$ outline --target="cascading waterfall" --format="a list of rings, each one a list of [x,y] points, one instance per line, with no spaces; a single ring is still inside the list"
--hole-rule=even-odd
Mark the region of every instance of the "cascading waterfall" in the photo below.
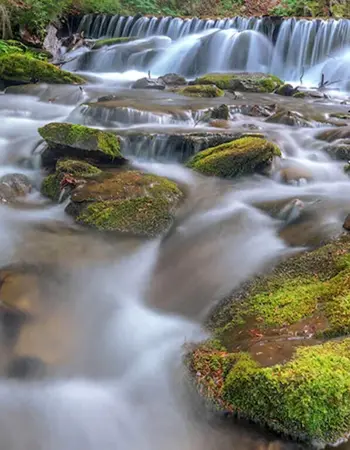
[[[87,15],[82,18],[78,31],[84,31],[85,36],[95,39],[106,37],[137,37],[136,41],[83,55],[80,59],[67,66],[68,69],[112,72],[129,70],[150,71],[155,75],[161,75],[167,72],[177,72],[190,78],[210,71],[227,71],[270,72],[288,81],[297,82],[302,78],[304,83],[317,85],[323,73],[326,80],[333,83],[336,88],[348,88],[350,84],[350,20],[325,20],[253,18],[245,18],[239,17],[215,20],[209,19],[185,19],[166,17],[132,17],[97,15]]]

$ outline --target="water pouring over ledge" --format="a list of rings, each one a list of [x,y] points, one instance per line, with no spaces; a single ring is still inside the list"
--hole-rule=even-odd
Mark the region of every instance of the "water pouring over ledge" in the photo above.
[[[78,30],[84,31],[85,36],[96,39],[106,37],[135,37],[139,39],[148,39],[157,36],[167,36],[171,41],[162,55],[162,50],[143,53],[127,60],[126,67],[124,62],[123,69],[136,68],[145,72],[149,70],[156,75],[174,71],[189,76],[194,76],[208,72],[233,70],[269,72],[278,76],[287,81],[299,83],[302,76],[305,84],[317,85],[320,81],[322,72],[331,83],[340,80],[340,87],[346,87],[349,82],[350,21],[346,19],[324,21],[324,20],[287,19],[274,21],[270,18],[246,18],[238,17],[218,20],[140,17],[89,15],[82,18]],[[96,69],[98,64],[92,61],[90,67]],[[181,61],[177,61],[181,53]],[[113,53],[109,51],[110,59]],[[217,48],[221,50],[218,55]]]

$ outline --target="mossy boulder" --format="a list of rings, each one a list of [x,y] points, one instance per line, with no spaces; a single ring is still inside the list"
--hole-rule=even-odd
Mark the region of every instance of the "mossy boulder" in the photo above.
[[[66,209],[69,214],[73,215],[77,223],[91,227],[101,231],[117,232],[149,237],[156,236],[165,231],[172,223],[175,211],[183,196],[176,184],[162,177],[144,173],[134,170],[130,170],[117,173],[105,173],[98,179],[87,183],[77,188],[71,195],[71,202]]]
[[[0,79],[5,87],[15,84],[39,83],[62,84],[84,84],[85,80],[79,76],[60,69],[53,65],[44,61],[39,60],[27,55],[18,53],[19,54],[6,54],[0,56]]]
[[[273,123],[290,126],[305,127],[312,127],[314,126],[312,122],[306,118],[300,113],[295,111],[280,110],[265,120],[269,123]]]
[[[135,40],[137,38],[131,37],[118,37],[116,38],[112,38],[100,39],[95,42],[92,48],[93,50],[97,50],[103,47],[107,46],[111,46],[120,44],[124,44]]]
[[[46,176],[43,181],[41,187],[41,193],[46,196],[55,201],[59,200],[62,190],[64,187],[64,180],[67,179],[67,184],[74,188],[82,181],[101,174],[102,172],[100,169],[84,161],[78,160],[61,159],[57,163],[55,172]]]
[[[283,84],[283,85],[279,87],[275,90],[275,94],[282,96],[294,96],[297,92],[298,94],[298,88],[296,88],[289,84]]]
[[[190,366],[201,393],[217,408],[231,412],[265,426],[279,433],[320,446],[338,442],[350,434],[350,294],[350,236],[344,236],[338,240],[316,250],[300,254],[279,265],[269,274],[256,278],[216,308],[207,323],[216,341],[204,343],[192,351],[189,357]]]
[[[42,162],[44,167],[53,167],[58,159],[63,158],[77,158],[100,163],[110,163],[121,164],[127,161],[120,152],[120,138],[113,133],[91,128],[85,126],[66,123],[49,123],[38,130],[43,139],[48,143],[47,147],[42,154]]]
[[[177,91],[180,94],[185,96],[205,98],[211,98],[220,97],[224,95],[224,91],[223,90],[218,88],[217,86],[208,84],[209,85],[193,85],[187,86]]]
[[[200,77],[195,80],[194,84],[199,85],[215,85],[221,89],[233,91],[241,91],[263,93],[267,93],[275,91],[279,87],[283,85],[283,82],[277,77],[272,75],[260,73],[212,73]]]
[[[252,135],[223,144],[216,147],[213,147],[198,153],[187,163],[187,166],[205,175],[210,175],[225,178],[229,178],[264,171],[270,164],[275,156],[280,156],[281,152],[276,145],[259,136]]]

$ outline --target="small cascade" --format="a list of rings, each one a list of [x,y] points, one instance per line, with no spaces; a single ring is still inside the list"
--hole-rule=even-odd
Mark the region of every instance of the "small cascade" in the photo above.
[[[350,20],[345,19],[337,20],[277,19],[252,17],[248,18],[237,17],[217,20],[192,18],[188,19],[165,17],[137,17],[94,15],[88,15],[83,17],[79,25],[79,31],[83,31],[87,37],[95,39],[106,37],[137,37],[137,41],[94,52],[85,53],[67,69],[101,71],[150,70],[155,74],[161,75],[167,72],[176,72],[189,77],[212,71],[256,71],[273,73],[288,81],[298,82],[302,77],[304,82],[318,84],[323,72],[329,82],[338,83],[336,87],[347,88],[350,77]]]

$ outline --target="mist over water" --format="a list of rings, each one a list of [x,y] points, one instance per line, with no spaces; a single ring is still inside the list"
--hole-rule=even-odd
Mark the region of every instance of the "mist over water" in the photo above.
[[[283,22],[273,43],[274,28],[265,31],[263,19],[240,19],[213,21],[141,18],[85,17],[79,27],[90,37],[115,36],[137,36],[140,40],[96,52],[85,52],[66,67],[87,73],[90,81],[81,92],[77,86],[28,86],[11,90],[0,97],[0,175],[17,172],[30,176],[35,191],[16,205],[0,204],[0,260],[2,267],[23,267],[38,279],[38,289],[25,288],[32,315],[10,347],[0,346],[0,449],[9,450],[142,450],[220,450],[264,448],[278,439],[239,425],[224,424],[205,409],[189,385],[183,359],[187,344],[202,341],[207,335],[202,326],[208,313],[217,303],[254,275],[270,269],[282,259],[340,233],[343,221],[350,209],[350,183],[342,162],[332,160],[315,136],[325,125],[301,129],[268,123],[262,118],[242,115],[242,103],[267,105],[281,101],[271,96],[249,97],[232,103],[229,133],[242,132],[246,126],[254,126],[282,149],[283,157],[268,177],[254,176],[228,181],[199,176],[179,163],[190,157],[194,147],[179,146],[179,139],[187,133],[222,133],[226,132],[201,120],[202,112],[218,104],[216,100],[185,99],[170,93],[130,90],[130,84],[149,68],[155,76],[172,70],[190,76],[212,70],[270,70],[288,79],[297,79],[304,64],[312,70],[323,71],[329,52],[338,52],[337,61],[329,70],[344,72],[350,29],[348,21],[311,22],[290,20]],[[36,129],[50,121],[66,121],[115,130],[123,136],[122,149],[136,168],[173,179],[186,191],[186,199],[167,235],[150,241],[128,237],[100,235],[77,227],[64,212],[65,204],[53,205],[37,193],[44,175],[38,165],[40,139]],[[38,357],[45,363],[45,374],[30,381],[11,380],[6,375],[7,362],[18,356]],[[290,164],[311,173],[311,182],[281,184],[282,170]],[[304,202],[305,208],[298,220],[289,221],[282,214],[286,205],[295,198]],[[104,107],[93,109],[88,103],[112,94],[121,100],[110,110]],[[306,50],[297,62],[296,49],[307,35],[312,38],[313,54]],[[333,107],[331,103],[315,106],[317,111]],[[284,448],[295,448],[293,443],[278,443]],[[305,106],[302,100],[292,108]]]

